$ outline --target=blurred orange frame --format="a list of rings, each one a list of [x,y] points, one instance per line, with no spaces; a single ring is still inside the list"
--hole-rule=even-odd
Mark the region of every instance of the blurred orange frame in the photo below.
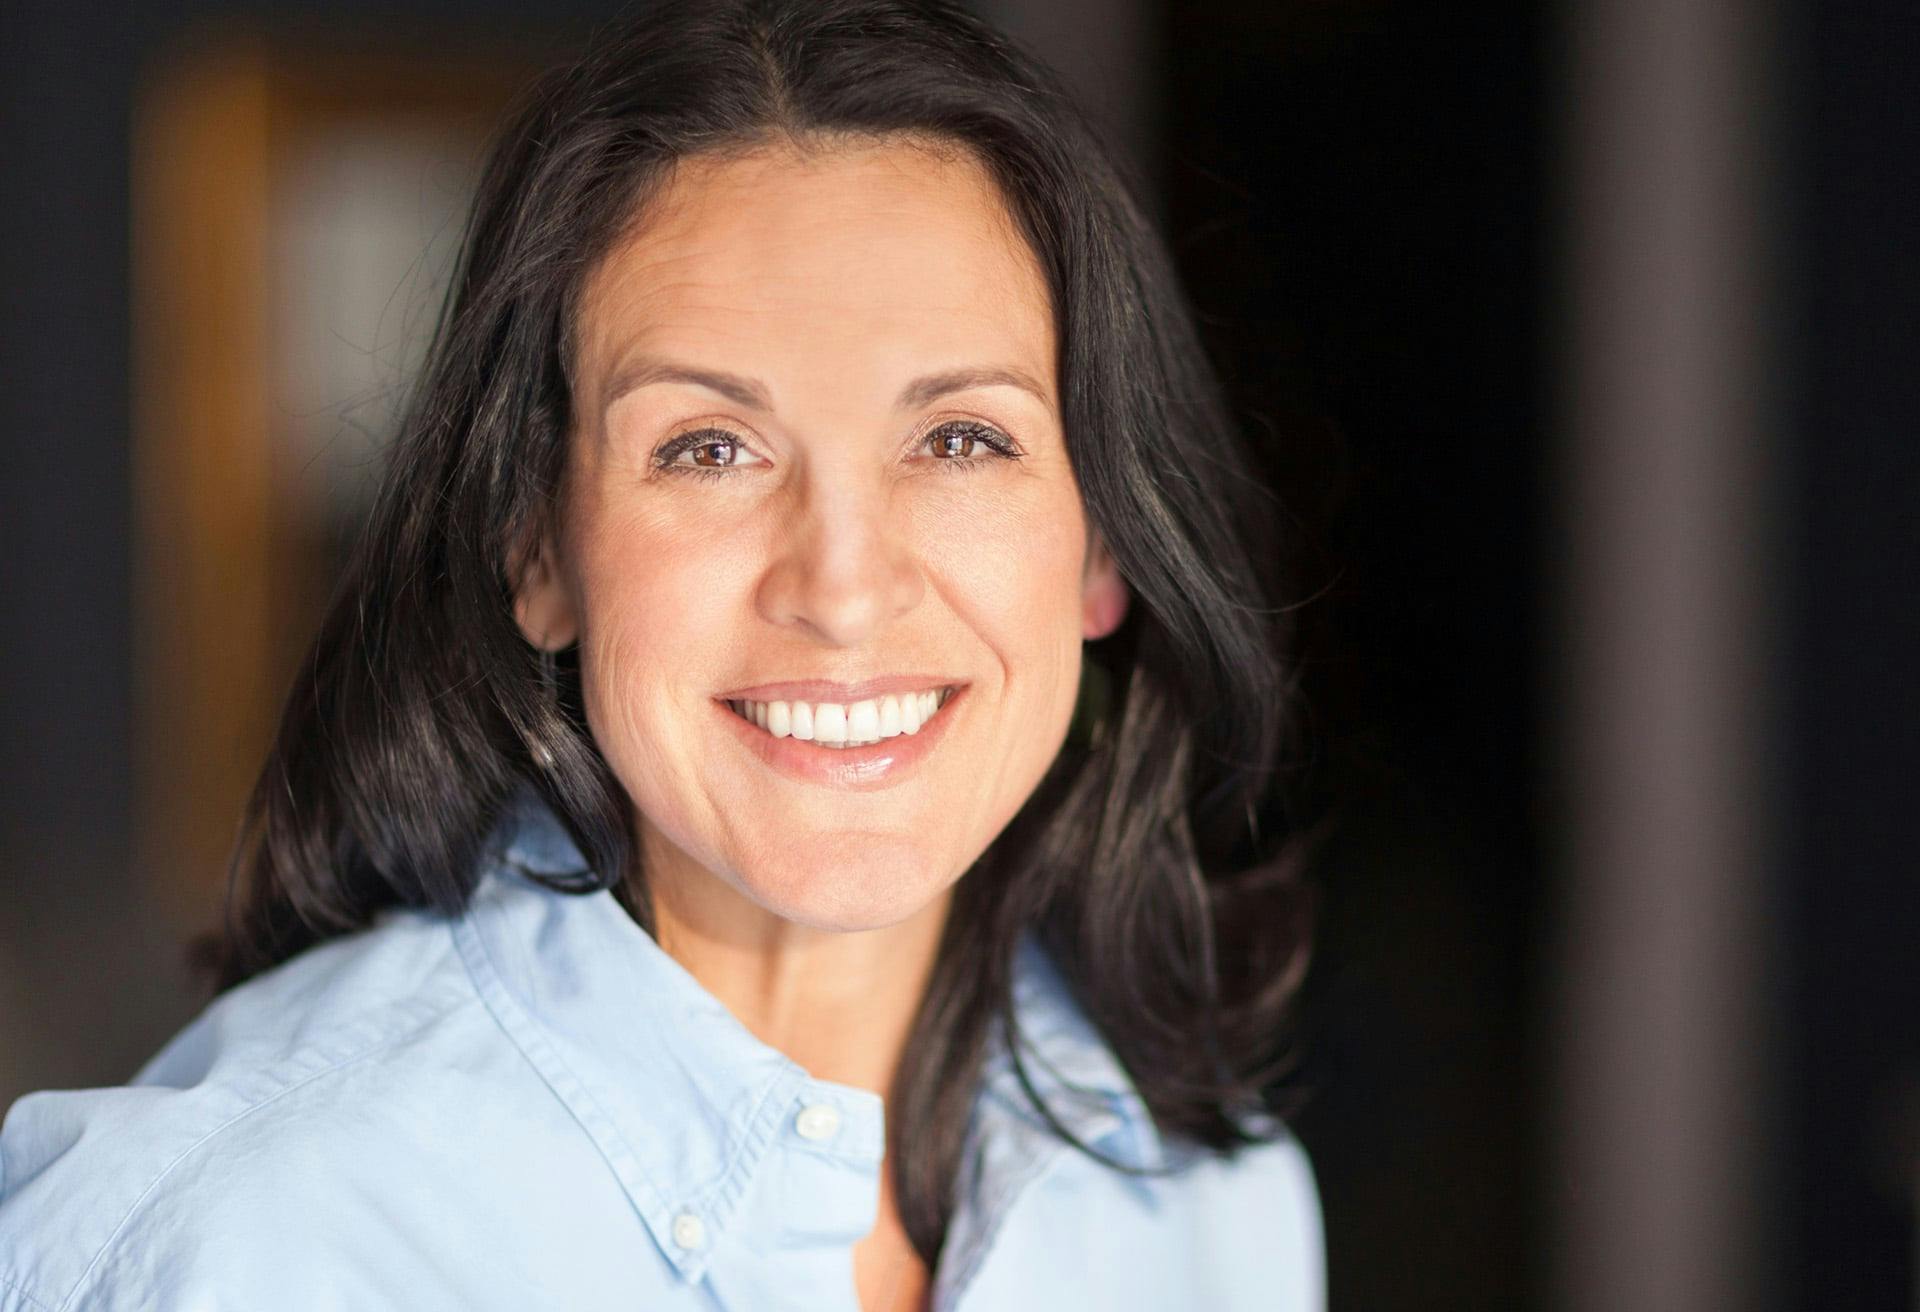
[[[342,123],[441,121],[469,138],[485,132],[534,72],[523,59],[447,53],[346,53],[313,40],[223,32],[198,35],[151,67],[136,99],[132,164],[134,562],[138,841],[142,866],[183,928],[203,927],[216,917],[244,801],[260,768],[281,703],[332,585],[333,553],[314,539],[298,496],[312,496],[311,481],[290,476],[284,405],[276,405],[274,326],[284,320],[272,248],[289,170],[305,148]]]

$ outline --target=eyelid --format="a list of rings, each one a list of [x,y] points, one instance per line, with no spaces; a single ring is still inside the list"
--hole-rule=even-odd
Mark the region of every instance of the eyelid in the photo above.
[[[1025,456],[1025,449],[1004,426],[973,414],[947,414],[933,419],[919,428],[906,447],[908,453],[918,452],[935,436],[951,426],[976,429],[1004,444],[1007,450],[995,450],[995,455],[1008,459],[1018,459]],[[986,443],[990,450],[996,447],[996,441]]]
[[[770,463],[742,433],[711,420],[701,420],[675,434],[655,448],[649,462],[655,470],[686,469],[702,472],[715,472]],[[754,457],[752,461],[725,466],[702,466],[681,463],[678,458],[684,453],[721,441],[733,442],[738,450]]]

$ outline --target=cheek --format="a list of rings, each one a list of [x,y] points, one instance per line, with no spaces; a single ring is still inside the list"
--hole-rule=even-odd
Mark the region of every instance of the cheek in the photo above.
[[[1081,577],[1086,541],[1085,519],[1072,485],[1037,481],[1010,494],[951,495],[935,499],[916,524],[923,562],[946,601],[989,646],[1002,667],[1009,713],[1066,722],[1076,688],[1081,644]]]
[[[724,498],[680,498],[670,495],[619,497],[617,493],[586,509],[574,547],[582,612],[587,631],[599,630],[634,657],[649,657],[633,673],[668,675],[689,665],[689,642],[702,650],[736,620],[741,600],[750,590],[759,548],[751,541],[752,531]]]
[[[912,521],[920,558],[927,568],[1000,612],[1022,611],[1030,618],[1070,614],[1077,627],[1079,582],[1086,542],[1085,519],[1072,483],[1055,477],[955,473],[923,476],[934,486],[915,498]]]
[[[581,634],[582,674],[590,728],[616,774],[633,787],[687,759],[680,742],[690,730],[685,708],[703,693],[691,684],[700,671],[712,669],[736,632],[740,598],[751,583],[751,556],[735,538],[716,534],[669,506],[586,514],[574,545]],[[729,543],[725,552],[714,548],[717,540]]]

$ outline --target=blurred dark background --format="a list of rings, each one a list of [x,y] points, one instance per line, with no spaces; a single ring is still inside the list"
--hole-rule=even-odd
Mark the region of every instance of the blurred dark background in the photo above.
[[[1337,820],[1318,867],[1325,921],[1308,993],[1311,1099],[1299,1123],[1323,1188],[1335,1308],[1920,1308],[1920,892],[1915,857],[1920,449],[1917,433],[1920,10],[1898,0],[1607,0],[1438,6],[1386,0],[983,0],[982,8],[1068,73],[1133,162],[1167,231],[1212,347],[1290,515],[1314,756],[1297,781],[1303,811]],[[30,1089],[120,1082],[195,1009],[178,943],[209,916],[217,879],[157,867],[153,797],[220,743],[150,670],[171,603],[152,544],[157,387],[142,224],[155,86],[204,49],[324,50],[341,66],[467,57],[492,69],[559,59],[613,9],[604,3],[156,2],[10,5],[0,15],[0,822],[0,1106]]]

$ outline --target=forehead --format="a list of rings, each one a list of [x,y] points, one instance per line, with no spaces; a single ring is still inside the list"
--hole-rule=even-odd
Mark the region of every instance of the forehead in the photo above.
[[[683,159],[586,282],[575,329],[584,381],[602,377],[631,354],[672,351],[714,367],[818,376],[818,371],[920,372],[935,358],[952,365],[1018,364],[1054,388],[1054,323],[1045,277],[986,168],[967,153],[890,140],[800,149],[783,143],[735,155]]]

